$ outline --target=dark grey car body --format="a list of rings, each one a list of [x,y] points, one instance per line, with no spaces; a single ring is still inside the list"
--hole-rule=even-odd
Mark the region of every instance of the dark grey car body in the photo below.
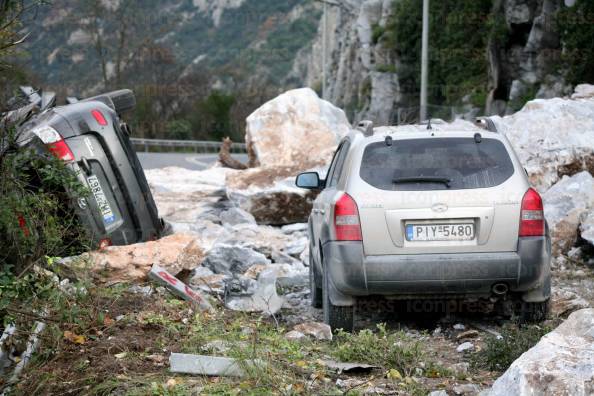
[[[73,200],[72,207],[78,214],[83,225],[89,232],[96,247],[105,240],[114,245],[123,245],[156,239],[164,234],[165,224],[160,218],[141,165],[130,141],[128,127],[120,118],[115,109],[123,108],[113,101],[125,96],[107,94],[64,106],[50,108],[37,115],[32,116],[18,128],[18,145],[35,149],[41,153],[47,153],[47,148],[33,131],[40,128],[51,127],[60,134],[74,155],[74,159],[65,165],[75,173],[82,184],[92,190],[97,188],[97,182],[107,202],[102,199],[103,211],[98,207],[99,201],[93,193],[85,199]],[[106,121],[104,126],[93,116],[92,111],[98,111]],[[124,93],[129,102],[134,102],[131,90]],[[112,215],[105,216],[105,204],[111,211]]]

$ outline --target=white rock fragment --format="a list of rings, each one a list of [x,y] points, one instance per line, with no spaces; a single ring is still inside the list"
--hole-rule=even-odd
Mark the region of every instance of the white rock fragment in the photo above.
[[[545,215],[549,225],[555,251],[561,253],[568,251],[574,244],[577,238],[578,227],[581,222],[582,217],[594,206],[594,179],[590,173],[583,171],[571,177],[566,176],[560,181],[551,187],[543,196]]]
[[[284,301],[282,297],[278,296],[276,288],[276,275],[274,271],[270,270],[265,270],[260,273],[258,278],[256,291],[252,296],[236,297],[230,298],[225,305],[230,309],[238,311],[251,312],[261,312],[270,315],[276,314],[282,307]]]
[[[295,330],[307,335],[311,336],[318,340],[325,340],[332,341],[332,331],[329,325],[324,323],[316,322],[307,322],[295,326],[293,330]]]
[[[462,353],[474,350],[475,347],[473,343],[469,342],[465,342],[461,344],[456,348],[456,350],[457,352]]]
[[[571,314],[565,322],[552,332],[546,335],[532,348],[518,358],[500,378],[496,380],[488,394],[490,396],[500,396],[515,395],[520,396],[545,395],[564,395],[581,396],[592,395],[594,387],[594,309],[589,308],[577,311]]]

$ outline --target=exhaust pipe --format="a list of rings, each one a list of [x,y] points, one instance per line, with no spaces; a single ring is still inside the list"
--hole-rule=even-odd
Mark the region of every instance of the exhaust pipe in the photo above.
[[[502,296],[508,293],[508,287],[506,284],[502,283],[496,283],[492,288],[493,293],[498,296]]]

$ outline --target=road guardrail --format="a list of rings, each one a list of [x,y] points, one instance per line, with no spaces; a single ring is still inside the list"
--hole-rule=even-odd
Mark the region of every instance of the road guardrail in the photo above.
[[[131,138],[131,142],[135,146],[137,150],[146,152],[153,151],[173,151],[177,148],[184,148],[189,149],[197,153],[202,153],[206,154],[219,152],[223,142],[209,141],[177,140],[155,139]],[[231,147],[231,153],[239,153],[237,154],[247,153],[247,146],[243,143],[233,143]]]

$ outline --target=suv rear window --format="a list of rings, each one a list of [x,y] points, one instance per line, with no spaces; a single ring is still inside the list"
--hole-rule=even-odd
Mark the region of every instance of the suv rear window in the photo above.
[[[366,148],[363,156],[360,173],[362,179],[376,188],[395,191],[413,191],[486,188],[500,185],[514,174],[513,164],[505,147],[499,140],[483,138],[482,143],[476,143],[473,138],[428,138],[423,139],[394,140],[392,146],[387,146],[384,141],[369,144]]]

